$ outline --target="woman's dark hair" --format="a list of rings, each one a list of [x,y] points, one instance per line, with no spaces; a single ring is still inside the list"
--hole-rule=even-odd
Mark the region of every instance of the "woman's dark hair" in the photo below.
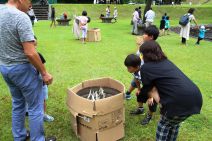
[[[195,10],[194,8],[190,8],[188,11],[188,13],[193,14]]]
[[[140,57],[134,54],[131,54],[127,56],[124,62],[125,66],[128,67],[137,67],[141,65],[141,61]]]
[[[135,11],[138,11],[140,9],[136,8],[135,7]]]
[[[141,54],[142,52],[144,62],[146,63],[147,62],[159,62],[164,60],[167,59],[166,55],[165,55],[160,46],[156,41],[152,40],[153,41],[147,41],[143,43],[140,47],[140,49],[139,50]]]
[[[87,12],[85,11],[83,11],[82,14],[82,16],[87,16]]]
[[[168,17],[167,15],[166,20],[169,20],[169,16]]]
[[[148,27],[144,30],[144,34],[147,34],[149,36],[153,36],[153,40],[156,40],[157,39],[159,35],[159,31],[157,27],[154,25],[152,25]]]
[[[88,19],[87,23],[90,23],[91,19],[90,17],[87,17]]]

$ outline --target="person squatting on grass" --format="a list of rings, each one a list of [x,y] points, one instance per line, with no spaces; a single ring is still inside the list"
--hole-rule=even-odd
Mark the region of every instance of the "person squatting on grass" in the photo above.
[[[142,57],[142,56],[139,51],[139,47],[143,44],[143,42],[151,40],[155,40],[157,39],[159,35],[159,31],[157,27],[155,25],[151,25],[145,29],[143,37],[143,41],[140,41],[140,39],[138,44],[137,42],[138,47],[136,55],[140,57],[141,59],[141,63],[139,62],[141,64],[133,65],[136,67],[134,67],[137,73],[134,74],[134,77],[129,88],[125,94],[125,98],[126,100],[130,100],[131,98],[131,94],[137,87],[138,91],[136,93],[137,100],[138,104],[138,108],[134,111],[131,111],[132,116],[133,115],[137,115],[145,113],[144,112],[143,102],[144,103],[146,103],[147,99],[148,98],[142,95],[137,95],[139,94],[140,86],[143,83],[139,83],[140,79],[139,69],[144,63]],[[149,123],[152,118],[153,115],[157,108],[157,104],[152,105],[154,106],[149,106],[149,110],[146,116],[141,122],[142,125],[145,125]],[[131,66],[129,64],[129,67],[133,67]]]
[[[29,18],[26,13],[31,5],[31,0],[9,0],[7,4],[0,6],[0,59],[0,71],[6,83],[10,90],[12,97],[12,130],[14,141],[24,141],[29,138],[25,125],[26,104],[27,102],[29,115],[30,139],[32,141],[48,141],[50,140],[55,141],[56,139],[55,137],[46,139],[44,134],[43,119],[43,97],[42,93],[43,89],[43,83],[49,85],[52,83],[53,79],[52,75],[48,73],[37,52],[36,51],[34,42],[35,40],[31,22]],[[37,71],[38,70],[41,75],[38,74]]]
[[[143,86],[140,91],[140,94],[144,95],[154,99],[149,99],[149,104],[152,104],[154,100],[160,105],[160,109],[161,117],[160,121],[158,123],[156,134],[156,141],[176,141],[181,123],[189,117],[195,114],[199,114],[201,110],[202,104],[202,97],[201,93],[199,89],[183,72],[168,59],[157,42],[153,41],[147,41],[140,46],[140,51],[143,55],[144,65],[140,69],[141,79]],[[129,55],[125,60],[139,60],[140,58],[135,55]],[[150,93],[155,86],[158,92],[159,93]],[[139,63],[139,61],[136,62]]]

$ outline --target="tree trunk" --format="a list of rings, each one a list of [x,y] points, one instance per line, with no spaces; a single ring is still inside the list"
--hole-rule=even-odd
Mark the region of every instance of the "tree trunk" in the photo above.
[[[143,21],[144,24],[146,20],[145,15],[147,11],[151,8],[151,5],[153,0],[146,0],[146,6],[144,10]]]

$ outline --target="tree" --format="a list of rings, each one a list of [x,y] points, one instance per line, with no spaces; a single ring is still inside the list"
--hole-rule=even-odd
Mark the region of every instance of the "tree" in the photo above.
[[[153,0],[146,0],[146,5],[144,11],[143,19],[143,23],[145,23],[146,19],[145,15],[147,11],[151,8],[151,5]]]

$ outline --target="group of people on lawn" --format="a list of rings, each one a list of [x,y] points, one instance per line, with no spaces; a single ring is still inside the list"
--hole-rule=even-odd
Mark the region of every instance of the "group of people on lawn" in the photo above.
[[[12,132],[15,141],[24,141],[30,138],[31,141],[54,141],[57,139],[53,136],[49,137],[45,137],[43,124],[44,118],[44,95],[46,98],[47,85],[50,85],[53,81],[53,77],[46,69],[44,64],[46,60],[36,50],[36,40],[29,17],[25,14],[28,10],[31,4],[31,0],[9,0],[7,4],[0,6],[0,71],[4,79],[8,86],[12,96]],[[125,94],[126,99],[130,99],[132,91],[137,88],[136,97],[137,97],[138,107],[130,113],[134,115],[144,114],[144,110],[143,103],[148,103],[149,110],[141,124],[144,125],[148,124],[157,108],[157,104],[160,108],[161,118],[158,124],[156,136],[156,141],[175,141],[177,137],[180,124],[189,117],[195,114],[199,114],[202,106],[202,96],[198,87],[176,66],[172,63],[164,53],[160,46],[156,41],[159,35],[159,31],[157,27],[153,25],[149,25],[144,31],[143,42],[140,42],[139,48],[136,54],[131,54],[126,57],[124,64],[129,72],[133,75],[134,78],[129,89]],[[81,20],[76,22],[80,22],[80,27],[84,35],[86,34],[86,26],[89,20],[87,17],[87,12],[83,10]],[[30,132],[27,131],[25,127],[25,117],[26,113],[28,111]]]

